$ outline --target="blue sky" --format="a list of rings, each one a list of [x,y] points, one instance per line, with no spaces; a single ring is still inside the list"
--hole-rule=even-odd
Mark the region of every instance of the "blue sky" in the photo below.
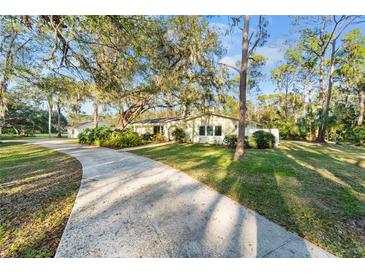
[[[275,87],[270,80],[270,71],[283,59],[285,50],[285,41],[291,39],[295,36],[292,32],[290,25],[291,20],[289,16],[265,16],[269,23],[267,29],[270,36],[266,44],[262,47],[257,48],[256,53],[264,56],[267,58],[267,62],[263,70],[266,76],[265,80],[261,82],[260,86],[263,93],[271,93],[275,91]],[[231,34],[226,35],[225,31],[228,27],[228,16],[216,16],[218,17],[207,18],[211,25],[217,26],[217,28],[221,29],[221,37],[223,44],[227,51],[225,56],[222,58],[221,62],[233,65],[241,58],[241,46],[242,34],[241,30],[237,29]],[[254,32],[258,20],[258,16],[252,16],[250,24],[250,32]],[[252,95],[250,99],[253,99],[254,95]]]

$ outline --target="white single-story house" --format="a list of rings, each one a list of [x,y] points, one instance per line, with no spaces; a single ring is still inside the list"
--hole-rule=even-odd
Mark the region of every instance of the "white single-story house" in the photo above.
[[[177,128],[180,128],[184,130],[187,136],[187,141],[194,143],[199,143],[222,144],[225,135],[238,133],[238,125],[239,119],[224,115],[209,112],[186,118],[166,118],[146,119],[138,121],[132,124],[133,130],[139,134],[149,133],[153,134],[160,133],[164,135],[166,141],[173,140],[172,132]],[[275,137],[275,144],[279,144],[279,133],[278,129],[262,129],[259,123],[252,121],[247,121],[245,131],[246,136],[251,136],[255,131],[262,130],[271,132]]]
[[[78,138],[79,133],[81,133],[84,129],[89,128],[91,129],[94,128],[94,122],[90,121],[86,121],[78,124],[74,126],[70,126],[66,127],[68,135],[68,138]],[[98,126],[110,126],[110,124],[100,121],[99,123],[98,121]]]

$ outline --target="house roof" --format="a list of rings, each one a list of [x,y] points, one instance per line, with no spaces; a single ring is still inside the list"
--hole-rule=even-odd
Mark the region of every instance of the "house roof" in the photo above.
[[[225,118],[239,121],[239,119],[235,117],[219,114],[211,112],[204,112],[206,113],[201,113],[201,114],[190,117],[187,117],[186,120],[190,120],[194,119],[207,115],[211,115]]]
[[[181,120],[182,118],[175,117],[172,117],[168,118],[159,118],[149,119],[145,119],[138,121],[137,121],[132,124],[157,124],[171,122]]]
[[[85,121],[73,126],[69,126],[65,128],[79,128],[86,127],[88,126],[93,127],[94,123],[93,121]],[[105,122],[101,121],[99,121],[98,124],[102,126],[109,126],[109,124]]]
[[[202,116],[209,115],[217,116],[220,117],[229,119],[237,121],[239,121],[239,119],[235,117],[230,116],[216,113],[212,112],[207,112],[194,116],[186,118],[186,120],[189,120],[198,118]],[[252,120],[246,120],[246,122],[250,122],[255,123],[259,125],[260,125],[260,123]]]
[[[198,118],[202,116],[209,115],[217,116],[225,118],[234,120],[239,121],[239,119],[235,117],[219,114],[211,112],[207,112],[197,115],[185,118],[179,118],[175,117],[165,118],[145,119],[138,121],[137,121],[132,124],[158,124],[176,121],[180,120],[184,120],[186,121]],[[261,124],[255,121],[246,121],[248,122],[252,122],[257,124],[259,125]]]

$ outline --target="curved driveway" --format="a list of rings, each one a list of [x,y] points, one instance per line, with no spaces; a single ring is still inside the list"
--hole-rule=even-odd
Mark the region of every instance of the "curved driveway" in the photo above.
[[[111,149],[90,147],[53,139],[54,140],[31,140],[36,144],[72,155],[83,164],[83,178],[77,198],[57,251],[56,257],[331,257],[332,255],[298,236],[285,230],[285,229],[202,184],[185,174],[161,163],[125,152],[119,152]]]

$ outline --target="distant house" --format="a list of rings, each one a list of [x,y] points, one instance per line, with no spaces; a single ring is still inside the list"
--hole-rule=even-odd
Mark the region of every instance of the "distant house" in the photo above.
[[[94,122],[90,121],[86,121],[78,124],[74,126],[70,126],[66,127],[68,135],[68,138],[78,138],[79,133],[81,133],[84,129],[89,128],[94,128]],[[102,122],[98,122],[98,126],[110,126],[108,123]]]
[[[222,144],[225,135],[238,133],[238,120],[237,118],[219,114],[211,113],[205,113],[187,118],[166,118],[146,119],[138,121],[132,124],[133,130],[134,131],[140,134],[149,133],[153,134],[160,133],[164,135],[166,141],[173,140],[172,132],[177,128],[182,128],[186,133],[188,141],[194,143],[199,143]],[[245,131],[246,135],[249,136],[258,130],[263,130],[272,132],[275,137],[275,143],[279,144],[279,133],[277,129],[261,129],[260,124],[254,121],[247,121]]]

